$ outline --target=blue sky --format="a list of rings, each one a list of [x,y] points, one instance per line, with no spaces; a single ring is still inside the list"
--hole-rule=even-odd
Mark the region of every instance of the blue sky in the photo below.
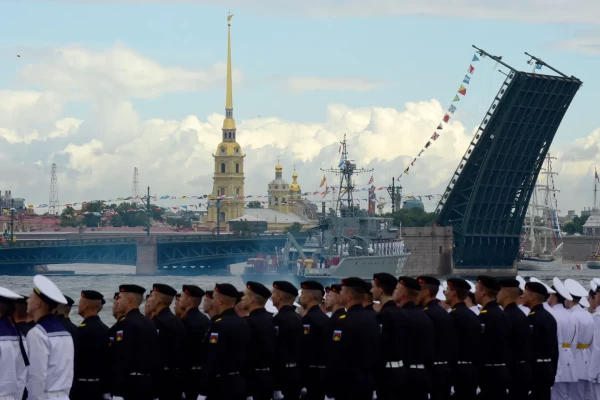
[[[599,6],[587,0],[573,0],[570,13],[562,13],[558,5],[538,10],[535,0],[506,0],[504,7],[493,2],[465,0],[453,10],[451,1],[433,0],[422,4],[403,1],[373,0],[373,7],[351,0],[332,0],[324,10],[316,1],[296,2],[270,9],[268,0],[231,0],[233,65],[243,78],[234,88],[234,114],[242,133],[273,131],[272,142],[261,142],[261,136],[245,138],[258,155],[267,154],[270,161],[281,155],[303,168],[302,174],[317,182],[315,167],[332,155],[322,151],[304,159],[293,136],[309,130],[318,147],[335,140],[354,126],[351,122],[333,127],[331,104],[350,108],[356,120],[361,120],[361,110],[393,109],[396,114],[387,117],[388,129],[392,145],[394,135],[411,135],[409,141],[425,142],[433,125],[426,115],[431,114],[431,99],[439,100],[443,109],[447,108],[463,78],[474,52],[472,43],[499,56],[517,69],[530,70],[524,51],[534,54],[569,75],[573,74],[584,82],[555,139],[554,148],[577,154],[578,137],[590,146],[597,140],[591,133],[600,126],[595,117],[600,86],[596,74],[600,69],[600,34],[592,17]],[[106,2],[2,2],[4,19],[0,27],[0,90],[56,92],[63,64],[56,60],[55,49],[75,47],[86,50],[84,64],[98,62],[92,56],[107,54],[118,45],[137,55],[136,63],[155,63],[161,68],[178,67],[185,72],[208,71],[214,64],[226,61],[227,8],[213,6],[227,3],[208,0],[169,3],[134,1],[124,3]],[[137,141],[148,129],[138,126],[149,119],[174,120],[178,126],[162,133],[172,138],[179,134],[187,116],[196,116],[203,125],[193,146],[214,146],[202,142],[204,128],[218,132],[219,120],[210,120],[212,113],[224,113],[224,75],[196,90],[158,88],[156,97],[126,85],[116,94],[97,93],[86,86],[96,79],[93,73],[70,69],[69,90],[85,88],[86,98],[72,99],[61,92],[52,115],[39,117],[40,109],[24,109],[8,128],[17,138],[33,124],[43,137],[58,119],[69,118],[80,121],[73,132],[57,135],[53,141],[14,139],[9,153],[20,162],[31,156],[33,179],[21,188],[30,197],[44,197],[35,192],[41,181],[45,187],[48,166],[54,159],[65,163],[65,177],[74,181],[94,175],[94,179],[111,181],[114,176],[98,176],[99,166],[85,163],[92,154],[110,158],[135,142],[118,142],[121,126],[130,127]],[[433,171],[442,171],[424,188],[418,180],[406,182],[415,186],[411,193],[434,192],[443,187],[463,151],[472,129],[479,123],[503,78],[490,59],[475,64],[477,70],[455,116],[465,127],[453,139],[454,152],[445,159],[440,154],[428,160]],[[415,151],[398,149],[398,155],[365,156],[364,160],[392,175],[403,170]],[[563,168],[579,175],[564,179],[571,193],[587,196],[587,175],[596,159],[589,158],[578,164],[574,160]],[[290,91],[291,80],[313,78],[325,83],[319,90]],[[72,185],[69,196],[101,196],[90,184]],[[210,170],[189,181],[210,188]],[[177,162],[191,166],[199,155],[181,155]],[[423,102],[419,112],[405,110],[406,102]],[[272,175],[271,170],[257,174],[255,186]],[[114,77],[114,87],[122,86],[117,69],[105,73]],[[97,120],[107,124],[96,130],[83,128]],[[565,196],[565,202],[572,202],[580,208],[585,202]],[[264,125],[259,117],[276,119],[276,124]],[[165,193],[178,189],[166,187],[172,179],[165,177]],[[402,131],[417,126],[425,133]],[[277,132],[293,132],[286,141]],[[357,89],[357,84],[373,85],[371,89]],[[210,169],[210,150],[203,160]],[[36,76],[24,74],[31,65]],[[173,147],[189,138],[179,136]],[[134,145],[143,150],[148,142]],[[14,184],[0,179],[1,186]],[[486,3],[498,8],[487,11]],[[138,68],[133,63],[122,68]],[[407,125],[398,123],[399,115]]]

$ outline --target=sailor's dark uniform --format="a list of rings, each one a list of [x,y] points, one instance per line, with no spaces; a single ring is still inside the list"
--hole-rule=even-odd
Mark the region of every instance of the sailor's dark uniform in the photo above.
[[[169,308],[163,308],[156,316],[153,320],[158,334],[158,344],[160,351],[160,363],[158,377],[158,382],[159,398],[162,400],[181,400],[182,388],[181,368],[183,367],[185,343],[185,329],[182,321],[173,314]]]
[[[512,355],[513,356],[508,365],[511,378],[509,389],[509,393],[511,400],[522,400],[527,399],[531,388],[532,378],[532,373],[530,364],[531,356],[531,332],[528,321],[526,316],[514,302],[504,307],[504,312],[508,318],[511,325],[512,341],[511,339]]]
[[[246,379],[247,391],[248,396],[253,398],[253,400],[271,400],[273,393],[273,371],[275,363],[275,355],[276,333],[272,315],[263,308],[259,308],[252,311],[246,319],[249,329],[248,358],[244,375]]]
[[[80,355],[79,370],[71,394],[71,400],[98,400],[103,398],[103,394],[111,393],[104,379],[104,372],[107,362],[107,353],[109,337],[109,328],[100,319],[98,315],[86,318],[78,328],[79,346]]]
[[[453,378],[454,396],[456,399],[467,400],[471,400],[475,399],[478,385],[478,358],[481,334],[481,329],[479,320],[476,314],[469,309],[464,302],[459,302],[451,309],[450,316],[453,318],[457,341],[457,360],[454,366]]]
[[[296,312],[294,306],[282,306],[273,319],[276,331],[276,353],[274,377],[274,390],[282,392],[284,398],[299,398],[302,387],[300,362],[302,357],[303,331],[302,317]]]
[[[209,328],[210,322],[207,316],[200,312],[198,308],[191,308],[181,320],[185,329],[184,358],[184,364],[182,374],[183,378],[183,382],[186,398],[195,400],[199,394],[200,388],[199,383],[201,379],[201,352],[202,340]]]
[[[550,399],[551,389],[554,383],[557,370],[558,360],[558,352],[557,323],[554,317],[544,308],[541,303],[531,309],[528,318],[532,335],[532,355],[531,362],[533,378],[531,389],[531,398],[537,400],[545,400]]]
[[[381,335],[381,353],[377,376],[377,398],[380,400],[388,400],[397,399],[399,394],[407,383],[407,373],[404,364],[404,356],[403,352],[404,346],[400,344],[405,338],[406,332],[401,330],[395,323],[395,314],[401,312],[394,301],[390,300],[381,306],[380,310],[376,317],[380,327]]]
[[[309,309],[302,319],[303,328],[304,350],[304,355],[302,363],[302,380],[307,390],[306,398],[322,400],[326,394],[325,381],[326,377],[325,372],[328,346],[331,339],[332,331],[331,327],[332,323],[329,317],[321,311],[320,307],[316,305]]]

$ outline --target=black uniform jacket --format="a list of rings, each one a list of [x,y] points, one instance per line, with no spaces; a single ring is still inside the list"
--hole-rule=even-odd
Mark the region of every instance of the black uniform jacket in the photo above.
[[[481,344],[480,348],[481,354],[481,362],[483,365],[504,364],[508,364],[513,358],[511,343],[512,338],[510,322],[496,301],[491,301],[482,308],[478,317],[480,322],[481,334]]]
[[[186,340],[185,330],[183,322],[173,314],[169,308],[163,308],[156,316],[153,321],[156,327],[158,336],[160,356],[160,366],[164,368],[168,368],[172,369],[179,368],[183,366],[184,351]]]
[[[469,362],[476,365],[479,364],[479,353],[481,333],[481,326],[477,315],[468,308],[464,302],[460,302],[452,308],[450,315],[453,320],[457,339],[457,361],[468,363]]]
[[[181,320],[185,329],[184,358],[184,368],[188,369],[192,367],[200,366],[200,363],[202,339],[209,328],[210,322],[207,316],[200,312],[198,308],[191,308]]]
[[[286,372],[286,365],[291,364],[296,364],[299,366],[302,359],[303,331],[302,317],[295,311],[295,306],[283,306],[273,318],[276,331],[276,357],[274,373],[274,378],[275,390],[281,390],[283,377]]]

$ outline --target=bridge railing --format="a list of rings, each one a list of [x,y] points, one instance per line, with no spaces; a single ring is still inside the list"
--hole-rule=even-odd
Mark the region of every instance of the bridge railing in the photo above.
[[[252,240],[286,239],[285,234],[279,233],[269,233],[267,234],[263,234],[255,235],[257,234],[247,235],[228,234],[214,235],[206,235],[170,236],[164,237],[158,236],[156,239],[157,243],[171,243],[194,242],[204,242],[227,241]]]
[[[100,245],[133,245],[137,244],[137,238],[108,238],[104,239],[92,239],[70,240],[21,240],[13,242],[3,242],[0,246],[0,250],[29,248],[52,247],[68,247],[77,246]]]

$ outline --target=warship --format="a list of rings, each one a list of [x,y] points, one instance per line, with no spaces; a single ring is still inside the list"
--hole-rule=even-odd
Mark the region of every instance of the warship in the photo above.
[[[386,272],[399,277],[407,263],[410,253],[405,249],[400,233],[400,226],[393,226],[393,219],[388,217],[376,217],[374,211],[375,194],[372,187],[369,192],[369,210],[362,209],[355,202],[353,195],[355,188],[355,175],[373,171],[358,168],[348,157],[346,137],[341,143],[342,155],[338,168],[324,170],[339,176],[340,183],[334,208],[322,216],[318,226],[309,231],[309,236],[301,246],[289,232],[285,246],[272,255],[254,257],[248,260],[241,275],[244,283],[254,280],[270,286],[275,280],[286,280],[298,285],[305,280],[317,280],[325,286],[339,282],[344,278],[352,276],[371,281],[374,273]]]

